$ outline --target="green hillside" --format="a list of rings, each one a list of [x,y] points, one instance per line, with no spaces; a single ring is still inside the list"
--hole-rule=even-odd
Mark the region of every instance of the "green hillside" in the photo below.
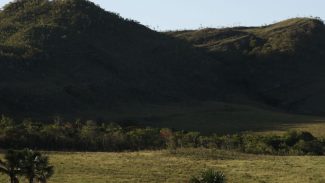
[[[266,26],[258,27],[240,27],[220,29],[206,29],[189,31],[169,32],[167,34],[186,41],[199,48],[206,50],[218,60],[226,65],[226,77],[229,82],[241,87],[241,92],[249,96],[253,100],[290,112],[298,113],[321,114],[325,114],[325,106],[324,102],[325,96],[324,73],[325,65],[324,61],[325,55],[325,27],[323,22],[317,19],[303,18],[296,18]]]
[[[275,54],[298,54],[302,49],[305,53],[317,51],[320,54],[325,55],[324,51],[319,48],[325,44],[321,41],[325,39],[323,34],[325,30],[324,24],[322,20],[307,18],[296,18],[287,20],[277,23],[265,26],[257,27],[239,27],[219,29],[208,28],[199,30],[188,31],[170,32],[166,33],[179,38],[184,39],[192,43],[197,47],[201,47],[213,52],[222,52],[234,54],[235,53],[245,55],[265,56]]]
[[[6,5],[0,12],[0,113],[17,118],[29,117],[38,120],[48,120],[58,115],[69,119],[83,118],[113,121],[124,121],[152,126],[163,126],[189,130],[201,130],[205,132],[229,132],[249,130],[279,129],[282,125],[320,120],[318,117],[300,116],[295,114],[308,114],[320,116],[325,115],[325,78],[324,71],[325,26],[321,20],[305,18],[292,19],[263,27],[240,27],[220,29],[208,29],[162,33],[151,30],[135,21],[122,18],[118,15],[104,10],[87,0],[17,0]]]
[[[73,114],[99,110],[103,111],[113,109],[118,103],[166,103],[196,98],[201,99],[212,99],[217,98],[220,90],[217,86],[222,82],[216,70],[219,63],[212,59],[183,41],[176,40],[165,35],[151,30],[134,21],[124,19],[117,15],[106,11],[86,0],[67,0],[63,1],[33,0],[18,0],[5,6],[0,13],[0,50],[0,109],[2,113],[25,116],[35,116],[46,117],[57,115]],[[100,117],[100,114],[92,118]]]

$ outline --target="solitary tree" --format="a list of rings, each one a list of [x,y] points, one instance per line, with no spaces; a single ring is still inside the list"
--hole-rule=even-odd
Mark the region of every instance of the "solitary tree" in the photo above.
[[[35,179],[36,180],[40,183],[46,183],[47,179],[53,175],[53,167],[49,165],[48,157],[47,156],[43,156],[40,152],[37,152],[27,149],[23,151],[24,158],[22,162],[22,171],[23,173],[29,181],[29,183],[34,183]]]

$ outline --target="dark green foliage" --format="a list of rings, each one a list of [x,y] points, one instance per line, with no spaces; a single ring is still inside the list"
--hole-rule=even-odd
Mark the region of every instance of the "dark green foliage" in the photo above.
[[[299,154],[318,155],[324,155],[324,144],[317,140],[309,141],[300,140],[294,145],[294,149],[299,152],[297,153]]]
[[[5,155],[5,162],[4,162],[0,160],[0,172],[5,174],[9,176],[10,179],[10,183],[18,183],[18,175],[22,174],[21,164],[22,154],[19,152],[11,150],[9,150]]]
[[[290,145],[291,146],[295,144],[301,140],[303,141],[307,141],[307,142],[315,140],[315,137],[311,134],[308,132],[303,132],[292,131],[288,132],[285,136],[285,140],[286,144]]]
[[[132,149],[153,149],[157,147],[160,147],[163,142],[159,132],[159,129],[148,128],[144,128],[144,129],[139,128],[130,131],[126,134]]]
[[[198,177],[194,177],[188,182],[193,183],[225,183],[226,181],[226,179],[224,173],[219,171],[215,171],[211,169],[209,169],[207,170],[202,172],[200,176]]]
[[[149,128],[133,128],[125,129],[115,123],[99,123],[90,120],[84,121],[77,120],[73,122],[64,122],[61,120],[54,120],[54,122],[49,124],[33,122],[29,120],[25,120],[22,122],[16,123],[9,118],[3,116],[3,121],[13,121],[3,129],[11,129],[0,132],[0,148],[14,148],[18,149],[23,148],[27,148],[50,150],[75,150],[98,151],[113,151],[132,150],[155,149],[159,149],[164,148],[164,139],[161,137],[159,129]]]
[[[36,152],[29,149],[26,149],[22,151],[23,157],[21,162],[21,166],[22,172],[26,177],[29,181],[29,183],[34,183],[36,180],[41,183],[45,183],[47,179],[51,177],[52,176],[54,171],[52,166],[49,166],[49,161],[47,156],[43,156],[40,152]]]
[[[222,149],[233,150],[233,149],[248,153],[259,154],[289,155],[302,155],[306,154],[319,155],[323,155],[325,152],[324,145],[320,139],[318,139],[308,132],[303,132],[291,131],[286,134],[282,136],[268,135],[264,135],[244,134],[228,136],[215,137],[211,139],[209,143],[211,144],[215,143],[214,146]]]
[[[91,120],[85,121],[77,120],[73,122],[67,122],[60,119],[55,119],[53,123],[39,123],[28,120],[21,122],[16,122],[7,117],[3,116],[0,124],[3,130],[0,133],[0,148],[14,148],[18,149],[23,148],[28,148],[48,150],[67,150],[90,151],[121,151],[130,150],[134,151],[141,150],[152,150],[167,149],[172,153],[177,153],[177,149],[182,148],[211,148],[240,151],[245,153],[283,155],[304,155],[308,154],[315,155],[323,155],[325,152],[325,146],[324,139],[317,138],[308,132],[303,132],[291,131],[281,136],[271,135],[242,134],[224,135],[215,135],[205,136],[197,132],[174,131],[170,129],[147,128],[132,126],[134,127],[123,127],[115,123],[99,123]]]
[[[21,151],[12,150],[8,150],[5,155],[5,162],[0,160],[0,172],[7,174],[10,178],[10,183],[18,183],[19,181],[18,176],[25,176],[30,183],[34,183],[36,181],[40,183],[44,183],[54,174],[53,167],[49,165],[49,161],[48,157],[43,155],[39,152],[34,151],[29,149],[25,149]]]

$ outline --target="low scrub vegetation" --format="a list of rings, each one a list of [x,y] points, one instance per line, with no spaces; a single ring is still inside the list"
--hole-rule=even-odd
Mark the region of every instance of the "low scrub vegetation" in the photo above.
[[[207,170],[202,172],[200,176],[198,177],[193,177],[190,181],[190,183],[225,183],[226,181],[225,176],[223,172],[215,171],[211,169],[209,169]]]
[[[25,120],[21,122],[16,122],[10,118],[3,116],[0,120],[0,147],[5,149],[12,148],[20,149],[25,148],[48,150],[102,151],[151,150],[167,149],[171,152],[175,152],[180,148],[211,148],[229,150],[234,150],[247,153],[260,154],[287,155],[323,155],[325,151],[325,140],[322,138],[316,138],[311,133],[307,132],[290,131],[283,135],[260,135],[247,133],[243,133],[230,135],[203,135],[197,132],[174,131],[169,129],[130,127],[123,127],[115,123],[100,123],[93,121],[85,121],[77,120],[73,122],[67,122],[57,119],[51,123],[42,123]]]

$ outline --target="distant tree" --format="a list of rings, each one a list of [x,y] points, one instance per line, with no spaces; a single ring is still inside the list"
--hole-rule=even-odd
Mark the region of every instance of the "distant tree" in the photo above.
[[[15,123],[13,119],[5,116],[3,114],[0,119],[0,132],[5,133],[15,125]]]
[[[165,128],[166,129],[161,129],[160,132],[160,136],[164,139],[165,143],[166,146],[168,150],[172,153],[176,153],[177,147],[177,142],[174,134],[172,130]]]
[[[97,150],[97,140],[99,131],[98,130],[98,126],[96,122],[91,120],[87,120],[85,126],[84,124],[80,132],[80,139],[82,139],[84,144],[85,148],[91,150]]]

